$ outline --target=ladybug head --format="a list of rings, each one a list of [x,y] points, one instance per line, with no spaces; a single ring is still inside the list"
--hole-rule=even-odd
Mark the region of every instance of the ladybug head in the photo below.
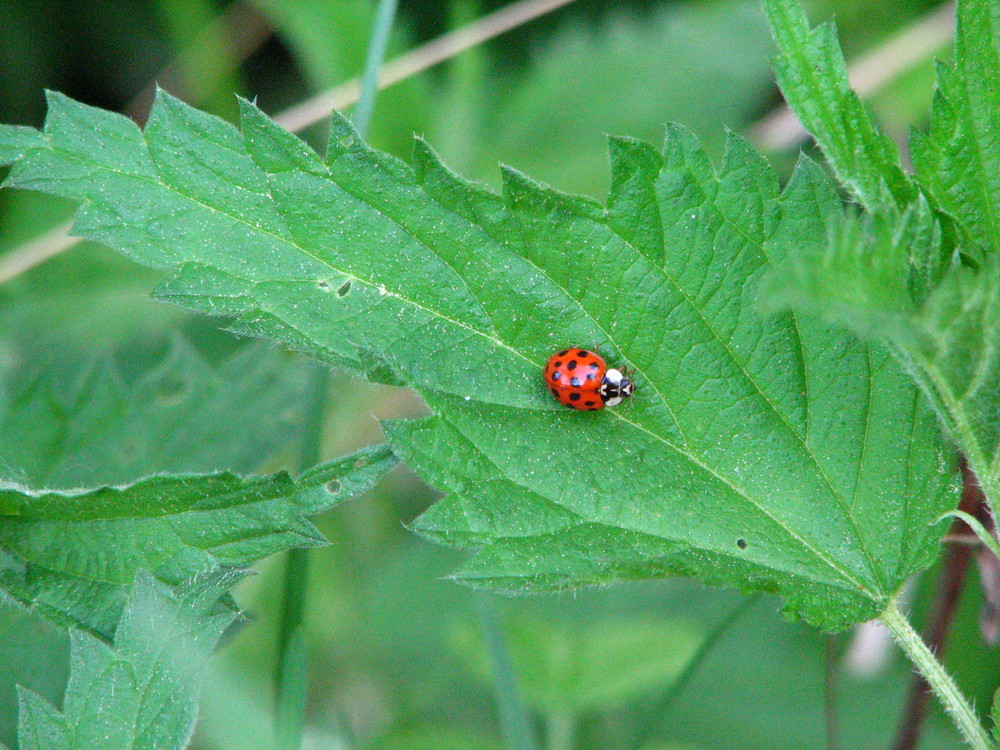
[[[614,406],[632,395],[635,389],[635,383],[626,374],[616,369],[608,369],[605,374],[598,392],[606,406]]]

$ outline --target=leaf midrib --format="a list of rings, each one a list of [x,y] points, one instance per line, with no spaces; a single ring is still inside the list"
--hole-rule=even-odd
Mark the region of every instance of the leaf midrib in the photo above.
[[[872,556],[865,544],[853,513],[853,502],[849,506],[846,497],[841,497],[835,488],[831,479],[806,441],[805,435],[799,433],[772,401],[761,386],[747,370],[740,359],[732,352],[727,343],[715,328],[704,316],[699,308],[664,267],[663,273],[703,321],[706,327],[725,349],[730,358],[736,363],[754,388],[791,434],[799,443],[806,456],[810,459],[830,491],[830,495],[839,502],[854,532],[858,547],[867,559],[870,571],[879,585],[884,585]],[[695,181],[704,197],[703,205],[707,205],[725,224],[744,238],[748,245],[757,250],[767,266],[774,267],[763,242],[759,242],[744,230],[742,226],[730,218],[728,214],[721,210],[692,170],[688,170],[691,179]],[[796,341],[801,358],[803,378],[806,370],[805,354],[797,318],[793,318]],[[865,346],[865,350],[869,360],[868,396],[870,400],[873,387],[870,363],[870,347]],[[858,473],[860,473],[862,463],[859,459]],[[806,402],[806,414],[808,417],[808,402]]]
[[[746,492],[717,475],[708,467],[701,463],[693,456],[684,453],[679,447],[667,442],[660,436],[650,432],[640,425],[625,418],[619,410],[613,414],[623,421],[666,443],[670,447],[691,460],[709,473],[713,475],[782,529],[804,549],[810,552],[830,569],[840,576],[840,581],[848,581],[851,585],[838,587],[855,592],[859,590],[869,592],[868,587],[819,552],[808,543],[758,505]],[[729,554],[723,551],[696,545],[685,539],[675,539],[651,532],[647,529],[636,529],[625,526],[617,526],[589,517],[509,475],[487,454],[476,447],[478,454],[492,466],[504,479],[519,487],[568,512],[586,524],[593,524],[628,532],[642,534],[655,538],[687,545],[691,549],[699,549],[715,554]],[[772,565],[750,560],[754,564],[807,580],[801,573],[781,569]],[[451,420],[447,420],[448,424],[462,435],[471,445],[476,446],[471,437],[457,424]],[[502,539],[511,538],[521,539],[539,535],[535,533],[517,536],[505,536],[497,537]],[[879,601],[878,597],[872,596],[872,601]],[[581,524],[574,524],[564,528],[570,528]]]

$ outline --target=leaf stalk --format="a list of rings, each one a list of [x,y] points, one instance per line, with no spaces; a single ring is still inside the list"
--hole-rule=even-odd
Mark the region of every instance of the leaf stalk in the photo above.
[[[880,618],[898,644],[923,676],[956,725],[970,747],[976,750],[996,750],[996,746],[991,740],[987,731],[979,721],[973,708],[944,666],[935,656],[912,626],[899,608],[898,601],[894,597]]]

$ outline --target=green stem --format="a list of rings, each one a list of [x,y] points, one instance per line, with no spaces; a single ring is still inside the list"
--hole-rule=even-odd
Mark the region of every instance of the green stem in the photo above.
[[[897,601],[893,599],[880,618],[897,642],[925,679],[954,722],[969,745],[976,750],[997,750],[987,731],[980,723],[971,705],[950,676],[899,609]]]
[[[374,27],[370,41],[361,83],[359,100],[353,115],[354,126],[362,137],[366,136],[374,106],[380,68],[385,54],[397,7],[397,0],[380,0]]]
[[[284,587],[285,595],[279,629],[279,666],[276,681],[276,719],[275,730],[277,750],[300,750],[308,683],[308,670],[305,631],[303,622],[308,578],[308,550],[292,549],[288,555]],[[379,72],[395,16],[397,0],[381,0],[369,45],[358,105],[355,112],[355,125],[360,135],[365,136],[374,109]],[[301,456],[301,470],[305,470],[319,462],[325,407],[329,382],[327,368],[320,364],[315,370],[309,391],[312,403],[308,412],[309,420],[304,429]]]
[[[284,598],[279,633],[279,661],[277,679],[276,716],[275,729],[277,750],[296,750],[300,749],[308,687],[308,670],[306,640],[303,622],[308,576],[308,557],[306,549],[293,549],[288,552],[284,588]]]
[[[309,559],[307,549],[293,549],[288,552],[283,589],[284,597],[278,635],[278,671],[276,677],[275,747],[279,750],[296,750],[300,749],[308,686],[308,671],[304,616],[307,592]],[[300,467],[304,470],[315,465],[319,459],[329,378],[327,366],[318,363],[314,366],[308,390],[308,422],[304,425],[300,453]]]
[[[518,689],[513,666],[501,628],[494,601],[487,593],[476,593],[475,597],[481,626],[492,666],[494,681],[495,694],[502,732],[510,750],[538,750],[537,742],[529,714]]]
[[[656,703],[654,708],[645,721],[640,722],[640,729],[627,746],[628,750],[637,750],[649,743],[665,723],[669,709],[698,671],[701,665],[719,641],[747,611],[760,601],[762,594],[756,593],[743,598],[713,629],[704,640],[694,655],[688,661],[682,671]]]
[[[575,744],[576,724],[576,718],[573,713],[567,710],[554,710],[549,713],[547,721],[547,740],[546,744],[547,750],[572,750]]]

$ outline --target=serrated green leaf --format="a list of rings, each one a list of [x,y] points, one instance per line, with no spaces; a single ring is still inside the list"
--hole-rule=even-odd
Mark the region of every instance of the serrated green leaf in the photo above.
[[[306,364],[262,344],[250,346],[217,363],[209,363],[181,339],[177,339],[160,363],[137,375],[125,375],[109,356],[96,357],[89,367],[66,374],[50,369],[22,368],[0,387],[0,476],[36,488],[73,488],[132,482],[150,474],[170,472],[199,473],[225,468],[245,474],[271,461],[295,438],[304,419],[301,406],[309,379]]]
[[[961,226],[965,251],[975,255],[993,253],[1000,245],[1000,7],[988,0],[962,0],[958,5],[954,69],[940,64],[929,133],[913,132],[911,154],[921,184]]]
[[[8,483],[0,483],[0,588],[16,600],[60,624],[69,624],[110,639],[128,589],[138,572],[146,572],[171,585],[217,566],[241,567],[280,550],[324,544],[323,536],[306,518],[371,486],[396,461],[386,447],[378,446],[317,466],[293,481],[285,472],[261,477],[241,478],[231,474],[155,476],[124,486],[75,491],[36,491]]]
[[[954,70],[941,67],[930,134],[915,134],[913,154],[926,193],[905,205],[871,205],[868,218],[830,213],[825,231],[789,243],[790,264],[772,278],[773,305],[786,304],[820,313],[870,338],[890,344],[919,384],[972,467],[994,509],[1000,501],[1000,359],[996,344],[1000,331],[1000,267],[995,253],[1000,237],[994,229],[1000,218],[1000,119],[1000,11],[994,4],[980,0],[961,0],[958,11],[959,27]],[[956,240],[962,257],[952,258]],[[934,212],[942,207],[949,215]]]
[[[942,232],[927,201],[921,197],[902,213],[891,209],[875,214],[830,211],[814,234],[798,237],[777,238],[789,260],[770,277],[762,292],[765,308],[776,309],[791,306],[819,311],[868,337],[884,336],[890,339],[907,336],[913,317],[940,281],[946,271],[942,263]],[[817,167],[803,157],[792,179],[793,188],[809,172],[815,172]]]
[[[22,750],[125,750],[131,748],[156,748],[163,750],[186,747],[194,727],[202,670],[224,630],[233,622],[237,613],[217,605],[220,598],[243,574],[229,571],[187,581],[173,590],[147,576],[140,576],[131,589],[119,621],[113,646],[78,631],[71,631],[71,671],[61,711],[30,691],[20,690],[19,740]]]
[[[828,628],[875,616],[906,578],[932,560],[940,532],[927,524],[955,503],[953,475],[932,414],[889,354],[791,314],[766,320],[757,309],[757,285],[791,243],[825,232],[825,217],[842,209],[832,183],[812,168],[782,197],[770,168],[743,140],[730,136],[721,170],[715,169],[692,135],[670,127],[660,170],[646,149],[616,143],[616,177],[610,212],[593,200],[564,195],[506,169],[501,197],[462,182],[418,142],[414,168],[368,148],[342,118],[333,118],[328,158],[322,168],[249,104],[242,105],[244,135],[161,94],[144,136],[123,119],[54,95],[44,146],[31,151],[11,170],[11,184],[82,199],[76,229],[157,268],[172,269],[168,293],[187,305],[239,315],[247,330],[286,341],[373,376],[389,372],[423,394],[437,415],[408,428],[389,427],[394,440],[429,482],[450,493],[416,528],[443,541],[483,547],[462,576],[483,585],[523,590],[678,574],[784,594],[792,611]],[[597,346],[614,364],[635,368],[639,394],[622,408],[594,414],[569,412],[552,401],[538,375],[551,352],[572,344]],[[629,204],[659,223],[632,219]]]
[[[850,86],[843,56],[837,38],[836,26],[830,22],[811,30],[798,0],[762,0],[779,52],[774,62],[778,81],[787,102],[823,151],[839,180],[867,210],[893,205],[902,210],[916,197],[917,191],[911,180],[902,170],[896,145],[879,130]]]

